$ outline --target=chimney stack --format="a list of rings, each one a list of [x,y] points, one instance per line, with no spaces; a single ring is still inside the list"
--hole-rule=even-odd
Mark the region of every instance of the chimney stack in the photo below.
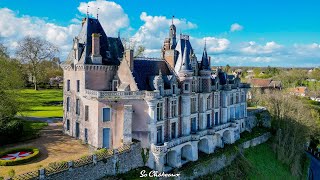
[[[125,59],[127,62],[129,66],[131,71],[133,71],[134,67],[134,62],[133,64],[134,56],[133,58],[134,51],[132,49],[129,49],[125,50]]]
[[[102,64],[102,56],[100,54],[100,36],[102,36],[98,33],[92,33],[92,63],[95,64]]]
[[[92,55],[95,56],[99,56],[100,54],[100,34],[98,33],[92,33]]]

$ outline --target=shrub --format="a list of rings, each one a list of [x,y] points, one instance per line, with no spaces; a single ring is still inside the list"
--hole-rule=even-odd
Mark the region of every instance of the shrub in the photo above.
[[[23,123],[20,121],[22,120],[12,119],[4,119],[0,120],[0,144],[6,144],[11,142],[9,141],[15,141],[16,139],[21,137],[23,132]],[[8,138],[9,137],[11,138]]]
[[[31,151],[34,153],[30,155],[29,156],[18,159],[12,160],[0,160],[0,166],[11,166],[20,164],[28,162],[36,158],[40,155],[39,153],[39,149],[30,147],[25,147],[23,148],[17,148],[11,149],[1,152],[0,153],[0,157],[1,157],[7,154],[16,152],[21,151]]]

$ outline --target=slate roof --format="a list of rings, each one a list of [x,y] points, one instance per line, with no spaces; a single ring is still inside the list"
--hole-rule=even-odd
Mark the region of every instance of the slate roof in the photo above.
[[[120,60],[123,56],[124,48],[120,39],[119,38],[107,37],[107,36],[100,23],[98,19],[90,18],[85,18],[83,21],[82,29],[77,37],[79,40],[80,45],[84,46],[84,50],[83,51],[79,62],[82,63],[87,64],[91,64],[92,62],[91,56],[92,46],[92,33],[99,33],[100,35],[100,54],[102,57],[102,64],[107,65],[118,65],[120,64]],[[69,64],[73,64],[74,54],[72,50],[71,51],[68,56],[65,63]]]
[[[190,59],[189,55],[192,54],[192,47],[190,42],[188,38],[189,38],[188,36],[184,35],[180,35],[180,39],[178,41],[177,45],[175,49],[176,50],[178,51],[178,56],[177,61],[175,66],[175,70],[177,74],[181,69],[182,67],[185,54],[187,55],[186,60],[188,61],[186,65],[186,69],[192,71],[192,67],[190,65]]]
[[[164,79],[164,84],[165,88],[170,86],[170,81],[173,76],[174,76],[174,72],[173,71],[165,61],[161,59],[156,59],[152,60],[148,59],[143,59],[139,58],[134,60],[134,66],[133,75],[138,86],[139,90],[146,90],[150,91],[151,90],[155,90],[152,83],[154,78],[156,78],[159,74],[159,70],[161,70],[163,81]]]

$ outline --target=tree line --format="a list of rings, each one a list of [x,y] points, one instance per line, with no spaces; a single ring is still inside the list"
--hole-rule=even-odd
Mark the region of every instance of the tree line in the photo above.
[[[22,135],[23,131],[23,125],[20,119],[16,118],[16,114],[25,108],[19,99],[19,90],[27,85],[30,75],[33,79],[33,85],[37,91],[39,82],[47,82],[51,77],[62,76],[62,71],[59,65],[60,61],[56,58],[55,58],[58,51],[58,48],[49,42],[38,37],[26,37],[20,41],[14,57],[10,57],[10,54],[7,49],[3,44],[0,44],[0,144],[7,143],[7,141],[15,139]]]

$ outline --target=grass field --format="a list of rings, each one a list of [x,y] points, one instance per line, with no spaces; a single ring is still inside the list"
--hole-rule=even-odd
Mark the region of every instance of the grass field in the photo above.
[[[21,112],[22,117],[23,116],[34,117],[62,117],[63,115],[62,103],[63,99],[63,93],[62,89],[52,89],[40,90],[36,91],[32,89],[25,89],[20,91],[20,101],[25,105],[26,109],[25,111]]]
[[[248,178],[251,179],[255,180],[268,179],[299,179],[296,177],[292,176],[290,172],[289,167],[283,164],[279,161],[276,159],[276,155],[275,154],[267,143],[265,143],[255,147],[245,150],[245,158],[249,160],[250,164],[251,163],[255,170],[250,173]]]

